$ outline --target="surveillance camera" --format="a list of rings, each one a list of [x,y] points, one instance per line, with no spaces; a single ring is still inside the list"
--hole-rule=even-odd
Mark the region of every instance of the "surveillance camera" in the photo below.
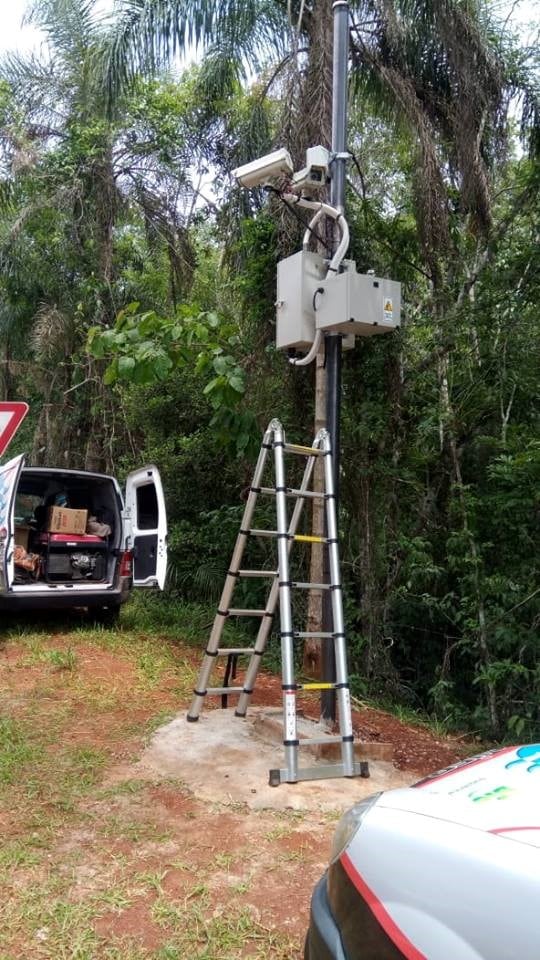
[[[294,172],[291,157],[286,149],[281,149],[239,167],[232,171],[234,176],[240,185],[246,188],[252,188],[263,184],[284,174],[290,175]]]
[[[330,154],[328,150],[321,145],[306,149],[306,167],[294,174],[293,179],[293,189],[306,192],[316,192],[322,189],[326,184],[328,180],[328,173],[330,162]]]

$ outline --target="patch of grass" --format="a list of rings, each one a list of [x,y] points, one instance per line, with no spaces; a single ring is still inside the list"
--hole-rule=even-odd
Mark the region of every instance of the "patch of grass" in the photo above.
[[[75,777],[80,787],[85,788],[94,785],[99,779],[103,769],[108,759],[108,755],[104,750],[87,746],[78,746],[64,752],[64,756],[68,765],[67,777],[71,779]]]
[[[289,824],[279,824],[264,834],[264,839],[271,842],[291,835],[294,831],[294,827]]]
[[[281,810],[265,809],[258,811],[261,816],[265,817],[273,817],[277,819],[282,823],[298,823],[303,822],[306,818],[306,811],[286,808],[287,809]]]
[[[173,902],[168,898],[164,896],[160,896],[153,904],[151,910],[151,914],[152,920],[159,926],[174,931],[178,930],[181,931],[186,919],[186,913],[181,904]]]
[[[110,816],[104,821],[102,829],[105,836],[109,838],[128,840],[135,843],[148,842],[152,842],[161,843],[170,840],[172,835],[169,831],[164,831],[162,827],[153,823],[147,821],[129,820],[114,816]]]
[[[386,712],[407,726],[423,728],[437,738],[445,738],[451,733],[451,725],[443,720],[437,718],[433,716],[427,715],[420,710],[408,705],[393,701],[386,700],[377,702],[372,702],[365,700],[362,705],[378,710]]]
[[[344,811],[343,809],[336,808],[330,810],[320,811],[319,817],[321,822],[328,823],[338,822],[343,815]]]
[[[153,688],[166,676],[172,676],[176,679],[179,666],[183,667],[184,671],[189,670],[191,683],[194,678],[193,668],[189,667],[184,660],[180,665],[174,647],[165,642],[160,643],[144,641],[138,643],[135,663],[138,674],[138,681],[144,686]]]
[[[101,800],[107,800],[119,796],[133,796],[141,793],[149,787],[149,781],[140,779],[128,779],[101,790],[96,793],[96,799]]]
[[[77,665],[77,658],[76,654],[70,646],[66,651],[53,649],[45,652],[45,658],[53,667],[56,671],[73,671]]]
[[[154,891],[159,895],[163,894],[162,884],[169,871],[167,870],[137,874],[135,878],[136,882],[142,885],[145,889]]]
[[[134,594],[127,605],[122,609],[121,618],[122,629],[153,634],[166,633],[190,644],[199,644],[203,642],[213,621],[216,612],[215,605],[188,603],[172,598],[169,594],[159,595],[150,595],[144,591]]]
[[[154,952],[150,953],[136,944],[130,941],[130,938],[123,938],[117,941],[118,945],[114,945],[105,949],[100,955],[105,960],[154,960],[155,956]]]
[[[0,789],[5,785],[10,785],[20,778],[23,768],[41,756],[41,749],[31,741],[24,725],[6,717],[0,717]]]
[[[250,882],[248,879],[239,881],[231,886],[231,890],[235,893],[240,895],[248,892],[250,886]]]
[[[201,898],[206,900],[209,892],[208,887],[205,883],[199,883],[194,885],[186,895],[186,900],[190,900],[196,898]]]
[[[307,845],[303,845],[297,850],[284,852],[276,856],[276,859],[280,862],[288,863],[301,862],[307,859],[307,855],[309,852]]]
[[[144,725],[144,731],[147,736],[151,736],[154,732],[175,718],[176,714],[168,710],[161,710],[147,720]]]
[[[172,928],[169,941],[156,953],[156,960],[225,960],[240,960],[248,955],[253,960],[298,960],[298,945],[285,935],[268,929],[256,920],[249,909],[214,911],[210,916],[202,910],[199,904],[175,904],[163,900],[156,904],[153,911],[157,923]]]
[[[126,891],[123,887],[113,887],[102,892],[95,901],[101,905],[105,905],[114,912],[119,913],[131,906],[132,900],[128,895]]]
[[[7,842],[4,842],[0,848],[0,871],[5,871],[7,880],[9,877],[9,872],[13,869],[30,867],[39,863],[42,858],[36,851],[34,845],[28,843],[19,839]]]
[[[123,938],[118,941],[118,945],[114,945],[105,949],[100,955],[106,960],[154,960],[155,956],[154,952],[150,953],[146,950],[135,943],[130,942],[130,938]]]
[[[213,863],[219,868],[228,871],[235,859],[234,855],[225,853],[217,853],[213,859]]]
[[[193,863],[186,861],[175,859],[169,863],[169,867],[185,872],[194,872],[198,869]]]
[[[56,878],[41,884],[33,884],[18,893],[17,900],[8,900],[3,911],[2,922],[2,940],[4,948],[10,949],[12,945],[26,944],[25,956],[55,960],[95,960],[99,940],[94,930],[95,911],[92,904],[73,902],[59,894],[59,887],[67,883]],[[20,950],[15,956],[21,957]]]

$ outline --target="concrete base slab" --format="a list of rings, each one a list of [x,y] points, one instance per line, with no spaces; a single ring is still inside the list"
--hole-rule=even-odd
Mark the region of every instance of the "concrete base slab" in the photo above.
[[[301,809],[343,810],[361,798],[380,791],[410,784],[411,777],[397,770],[387,761],[369,760],[370,778],[336,778],[287,784],[272,787],[268,785],[269,769],[284,766],[283,749],[277,744],[270,742],[267,735],[261,736],[261,719],[268,714],[268,708],[251,707],[246,718],[234,717],[234,709],[208,711],[195,723],[188,723],[184,713],[155,732],[139,763],[144,771],[181,780],[198,798],[209,802],[242,803],[253,809]],[[300,750],[300,765],[312,767],[327,760],[318,761]],[[319,725],[313,722],[313,736],[318,736]]]
[[[324,726],[299,713],[297,717],[297,725],[298,737],[300,741],[312,738],[324,739],[328,738],[329,742],[315,745],[307,744],[301,750],[301,755],[308,754],[317,758],[329,761],[339,761],[341,757],[341,745],[332,741],[332,735]],[[281,745],[283,737],[282,710],[278,708],[264,708],[254,718],[254,733],[267,742]],[[361,761],[383,760],[391,763],[393,759],[393,744],[382,742],[362,742],[358,741],[354,743],[355,759]]]

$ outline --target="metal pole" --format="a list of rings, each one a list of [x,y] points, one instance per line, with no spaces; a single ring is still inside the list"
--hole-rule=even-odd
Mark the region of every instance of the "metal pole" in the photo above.
[[[333,4],[333,92],[332,115],[332,152],[334,156],[332,168],[330,203],[344,211],[345,199],[347,118],[347,87],[349,44],[349,0],[336,0]],[[334,488],[336,499],[336,518],[339,519],[340,416],[342,339],[340,334],[326,334],[325,339],[327,378],[326,423],[332,448],[334,475]],[[335,680],[335,657],[333,640],[323,640],[322,665],[323,679],[331,683]],[[321,720],[329,724],[336,720],[336,703],[335,690],[321,692]],[[332,630],[332,612],[330,592],[325,590],[323,601],[323,631]]]

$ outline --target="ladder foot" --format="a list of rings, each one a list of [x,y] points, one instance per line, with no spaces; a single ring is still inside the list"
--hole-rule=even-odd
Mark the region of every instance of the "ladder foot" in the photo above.
[[[269,772],[269,786],[274,787],[279,786],[281,782],[280,769],[271,769]]]
[[[198,715],[194,717],[188,714],[187,713],[186,718],[187,722],[193,723],[198,721],[199,719]]]
[[[241,718],[245,718],[246,716],[247,711],[243,711],[243,712],[236,710],[235,709],[234,715],[237,717]]]
[[[360,761],[360,774],[361,778],[370,778],[370,774],[369,765],[368,761]]]

